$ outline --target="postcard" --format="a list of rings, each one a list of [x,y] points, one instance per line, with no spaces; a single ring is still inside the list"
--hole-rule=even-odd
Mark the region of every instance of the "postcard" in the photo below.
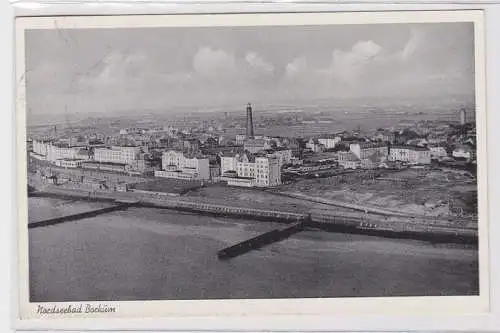
[[[18,316],[20,320],[275,315],[482,313],[489,310],[484,21],[481,10],[342,13],[23,17],[16,20],[17,225],[18,251]]]

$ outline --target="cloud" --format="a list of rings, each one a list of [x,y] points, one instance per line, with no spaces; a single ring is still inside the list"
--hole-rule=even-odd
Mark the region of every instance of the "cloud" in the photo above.
[[[261,56],[255,52],[248,52],[245,57],[245,59],[250,69],[255,69],[253,70],[269,73],[273,72],[275,70],[274,65],[267,61]]]
[[[417,28],[413,26],[410,31],[410,37],[401,51],[395,55],[402,60],[406,60],[414,55],[422,45],[420,44],[424,43],[426,37],[426,33],[422,27]]]
[[[205,77],[221,77],[232,76],[236,74],[237,71],[236,58],[231,54],[219,49],[213,49],[209,47],[202,47],[195,55],[193,59],[193,69],[198,74]]]

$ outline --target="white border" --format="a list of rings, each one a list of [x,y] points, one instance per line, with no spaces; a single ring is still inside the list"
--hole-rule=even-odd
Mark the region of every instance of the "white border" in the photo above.
[[[482,126],[483,130],[481,130],[477,131],[483,134],[479,139],[479,145],[484,147],[485,148],[486,143],[485,139],[486,137],[486,133],[484,130],[485,129],[484,125],[486,125],[485,119],[486,118],[482,117],[482,121],[478,124],[478,127]],[[442,299],[438,299],[434,301],[429,303],[426,302],[425,307],[432,311],[441,311],[441,309],[439,309],[439,304]],[[441,17],[437,18],[439,17],[434,17],[435,21],[434,22],[438,21],[440,22],[448,20],[452,21],[456,21],[456,16],[454,15],[458,14],[456,12],[452,14],[455,16],[455,19],[449,15],[436,15]],[[475,50],[477,51],[476,56],[479,55],[478,59],[482,59],[481,55],[484,56],[483,49],[484,44],[484,40],[481,38],[477,39],[476,37],[476,41],[478,41],[481,46]],[[404,308],[408,305],[403,301],[403,304],[399,304],[401,300],[402,299],[398,299],[397,301],[396,299],[397,306],[400,314],[405,314],[408,309]],[[477,101],[478,104],[482,104],[482,108],[484,109],[484,86],[482,90],[480,87],[479,88],[478,86],[479,95]],[[421,15],[426,16],[430,14],[432,15],[432,13],[427,12],[427,13],[413,13],[409,16],[412,16],[414,21],[412,22],[422,22],[419,20],[419,16],[421,17],[423,16]],[[445,312],[450,313],[455,311],[453,310],[456,310],[461,307],[459,305],[458,308],[454,308],[460,303],[460,299],[451,298],[448,300],[453,300],[453,305],[455,305],[448,309],[450,310]],[[349,304],[358,303],[359,299],[358,300],[354,300],[348,299],[350,300],[343,299],[342,302],[342,308],[346,308],[346,304],[348,309],[349,307],[348,303]],[[294,19],[290,21],[297,25],[297,20],[300,21],[304,19],[305,17],[309,15],[302,15],[299,17],[291,15],[287,15],[291,18],[293,18]],[[476,73],[482,77],[480,78],[484,78],[484,63],[480,64],[479,68],[476,68]],[[467,309],[470,310],[470,308],[474,308],[474,302],[475,297],[470,298],[469,296],[467,299]],[[380,13],[375,15],[374,14],[375,20],[380,19],[382,18],[383,23],[384,22],[388,22],[382,17],[385,15]],[[87,23],[85,22],[90,18],[76,18],[76,16],[74,22],[80,22]],[[481,286],[482,289],[484,284],[483,280],[487,282],[487,275],[483,274],[481,276],[481,280],[482,288]],[[262,302],[260,301],[259,300],[258,304],[253,304],[253,307],[254,306],[260,309],[257,310],[262,310]],[[483,181],[479,186],[483,186],[482,189],[486,185],[486,181],[485,177],[480,177]],[[389,16],[396,20],[397,22],[397,17],[401,14],[399,13],[397,14],[390,14]],[[199,17],[197,15],[196,20],[201,27],[202,25],[207,23],[200,22]],[[327,312],[324,311],[318,312],[325,314],[330,313],[331,315],[332,308],[329,308]],[[124,22],[123,18],[116,20],[116,18],[113,18],[112,21],[116,21],[114,23],[118,22],[119,25],[119,21]],[[243,24],[248,25],[252,25],[252,22],[248,21],[245,19]],[[318,15],[312,15],[315,16],[314,21],[319,23],[320,25],[321,20],[318,21],[317,16]],[[232,25],[232,23],[228,22],[223,22],[220,24],[225,25]],[[485,260],[481,260],[481,266],[485,266],[483,265],[486,264],[486,268],[487,266],[487,262],[485,263]],[[359,304],[354,304],[355,309],[352,310],[359,310]],[[145,312],[146,316],[152,314],[149,310]],[[283,306],[287,306],[287,304],[285,303],[275,303]],[[19,115],[21,116],[17,119],[22,121],[23,119],[23,115]],[[487,237],[483,237],[485,233],[482,233],[481,238],[483,239],[487,239]],[[281,308],[279,312],[283,313],[285,309],[286,308]],[[18,164],[21,170],[25,170],[25,168],[21,168],[24,166]],[[264,19],[257,24],[264,24],[261,22],[265,22],[267,21]],[[482,158],[481,156],[477,158],[480,159],[487,157],[483,154]],[[485,253],[484,248],[480,249],[481,253]],[[367,300],[368,302],[364,305],[368,306],[371,300]],[[483,33],[482,29],[480,29],[480,38],[482,34]],[[252,305],[252,302],[253,301],[248,301],[248,305]],[[21,140],[22,142],[22,146],[24,146],[25,140]],[[24,183],[20,183],[25,185],[25,179],[27,178],[21,177],[19,178],[24,178]],[[267,22],[269,24],[274,24],[275,21],[271,22]],[[389,301],[391,300],[389,299],[384,299],[384,302]],[[352,16],[349,21],[351,21],[347,23],[352,23]],[[306,311],[300,311],[303,314],[308,312]],[[485,80],[477,80],[477,82],[482,82]],[[390,313],[394,315],[394,311],[391,310]],[[481,234],[481,228],[484,232],[485,230],[486,229],[482,228],[481,227],[480,232]],[[179,304],[184,303],[185,306],[188,303],[180,302],[182,303],[177,303]],[[324,303],[322,304],[317,304],[319,305],[323,305],[323,310],[324,310]],[[394,307],[395,304],[392,304],[391,308],[395,308]],[[238,24],[238,25],[242,25],[240,20]],[[269,311],[265,311],[266,314],[269,314]],[[359,17],[359,12],[355,17]],[[485,200],[480,200],[480,202],[485,202]],[[380,299],[377,299],[376,302],[377,304]],[[480,165],[486,165],[486,163],[482,164],[481,162]],[[276,306],[273,306],[273,307],[268,310],[271,310]],[[296,309],[292,306],[291,310]],[[41,20],[43,21],[47,20],[45,18]],[[17,133],[22,136],[23,134],[21,133]],[[26,188],[26,186],[22,187],[18,187],[21,188]],[[344,14],[346,18],[349,16]],[[50,26],[50,18],[48,22]],[[326,17],[329,15],[326,15],[322,17]],[[131,19],[135,19],[138,17],[135,17]],[[406,20],[404,20],[404,22],[409,22]],[[184,20],[185,16],[181,19]],[[198,313],[191,313],[194,314],[200,314]],[[58,24],[59,27],[62,24]],[[486,244],[482,242],[481,242],[481,244]],[[288,304],[291,301],[287,301]],[[424,305],[424,304],[420,304],[420,306]],[[424,310],[421,307],[420,310]],[[482,155],[481,154],[479,151],[479,155]],[[220,22],[220,17],[218,21]],[[319,313],[314,311],[313,311],[315,313]],[[76,326],[77,328],[81,326]],[[437,14],[441,14],[439,13],[434,13]],[[208,25],[212,25],[214,24],[210,24]],[[417,299],[417,303],[419,303]],[[210,301],[208,302],[212,302],[214,301]],[[482,305],[484,306],[484,302]],[[136,23],[140,24],[139,22]],[[18,82],[20,81],[15,80]],[[147,303],[151,304],[150,302]],[[193,320],[194,318],[190,319]],[[73,19],[70,20],[73,21]],[[171,19],[170,22],[172,22]],[[67,20],[66,23],[68,23]],[[161,25],[164,26],[164,24]],[[353,303],[350,302],[353,301]],[[239,16],[242,17],[244,16]],[[484,149],[483,152],[484,154]],[[196,302],[199,303],[201,302]],[[446,304],[449,305],[451,304]]]

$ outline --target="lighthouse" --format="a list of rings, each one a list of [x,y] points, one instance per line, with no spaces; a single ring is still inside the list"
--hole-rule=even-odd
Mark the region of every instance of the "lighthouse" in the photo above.
[[[246,138],[249,139],[253,139],[254,137],[253,118],[252,112],[252,108],[251,103],[248,103],[246,109]]]

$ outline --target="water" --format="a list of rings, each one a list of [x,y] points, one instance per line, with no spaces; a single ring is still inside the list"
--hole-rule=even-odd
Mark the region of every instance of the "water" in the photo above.
[[[282,225],[244,220],[208,217],[156,209],[132,208],[127,210],[52,226],[30,229],[30,293],[32,302],[79,301],[249,298],[379,296],[467,295],[478,293],[478,262],[476,249],[449,245],[435,245],[418,241],[385,239],[376,237],[310,231],[299,233],[286,240],[226,261],[219,261],[215,253],[223,248]],[[54,204],[59,203],[56,213],[74,211],[71,205],[55,199],[30,199],[30,219],[39,220],[38,214],[45,214]],[[78,202],[78,210],[90,203]]]

